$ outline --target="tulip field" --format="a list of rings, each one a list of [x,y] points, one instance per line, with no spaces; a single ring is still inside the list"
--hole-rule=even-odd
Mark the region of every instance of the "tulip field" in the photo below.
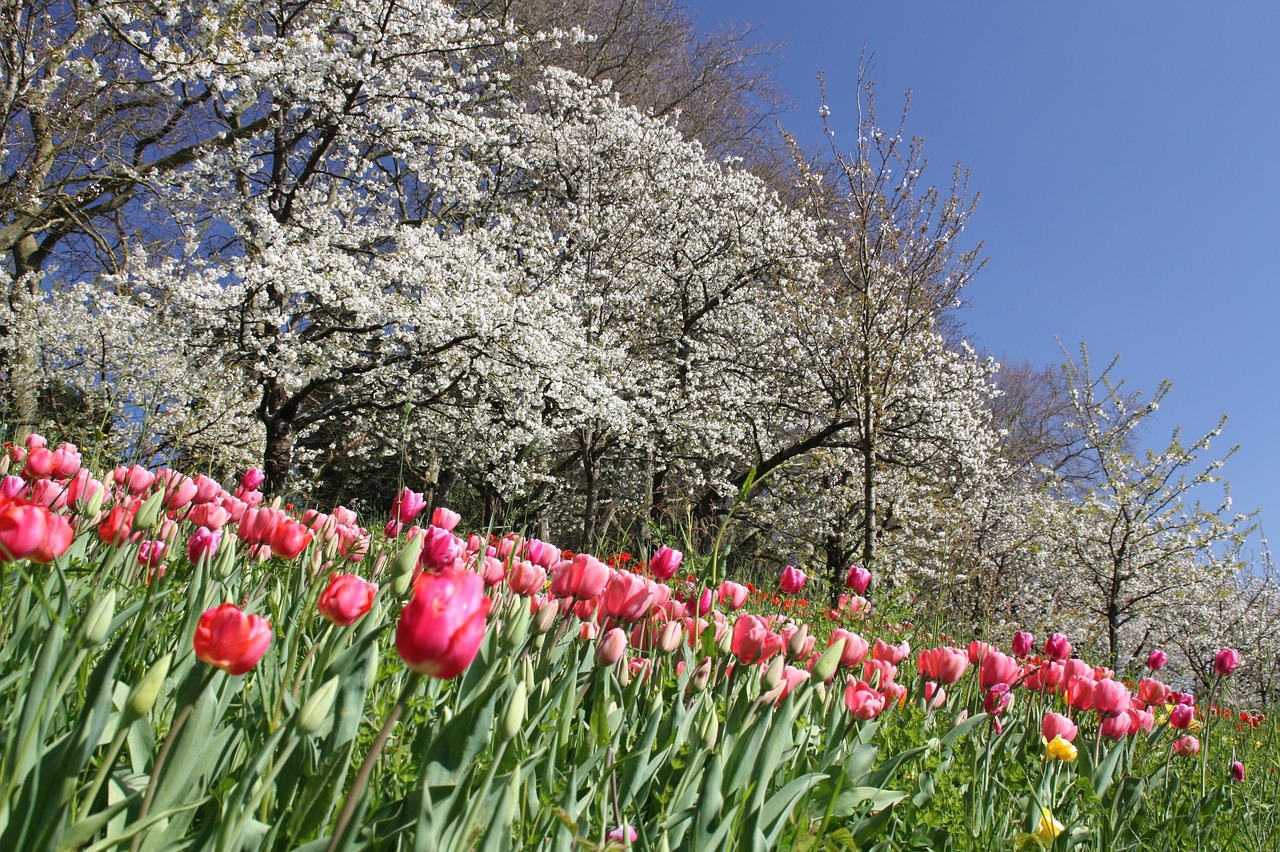
[[[205,475],[133,466],[91,471],[75,447],[32,437],[0,461],[0,704],[6,720],[0,757],[0,849],[602,850],[607,849],[1002,850],[1274,849],[1280,841],[1276,724],[1265,708],[1237,706],[1231,676],[1248,649],[1221,648],[1208,692],[1161,680],[1165,652],[1153,651],[1140,671],[1111,671],[1081,657],[1066,634],[973,638],[980,627],[881,614],[874,567],[851,566],[835,606],[786,606],[806,594],[825,601],[800,566],[787,566],[768,590],[726,576],[711,554],[681,553],[673,541],[640,558],[565,552],[550,543],[501,531],[468,531],[458,514],[401,489],[388,517],[362,518],[346,508],[301,509],[262,493],[263,477],[252,469],[229,488]]]

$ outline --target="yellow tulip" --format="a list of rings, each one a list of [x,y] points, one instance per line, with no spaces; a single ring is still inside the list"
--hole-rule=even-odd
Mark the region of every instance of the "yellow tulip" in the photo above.
[[[1051,742],[1046,743],[1046,759],[1054,759],[1061,760],[1065,762],[1072,762],[1076,760],[1078,752],[1076,747],[1070,742],[1064,739],[1061,735],[1056,735]]]
[[[1051,812],[1048,808],[1042,807],[1041,810],[1042,815],[1034,833],[1038,836],[1049,839],[1055,839],[1061,834],[1064,829],[1064,825],[1054,819]]]

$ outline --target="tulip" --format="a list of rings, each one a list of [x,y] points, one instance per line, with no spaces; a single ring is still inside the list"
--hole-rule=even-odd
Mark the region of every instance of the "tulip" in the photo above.
[[[1041,729],[1042,737],[1047,741],[1059,738],[1072,743],[1078,734],[1078,727],[1071,719],[1064,715],[1054,712],[1046,712],[1043,718]]]
[[[413,672],[443,679],[453,679],[468,667],[477,653],[486,628],[486,618],[492,602],[483,595],[483,582],[478,574],[461,571],[441,574],[424,574],[415,583],[411,598],[402,610],[396,631],[395,644],[400,657]]]
[[[1158,680],[1150,678],[1144,678],[1139,681],[1137,691],[1137,697],[1147,705],[1162,705],[1168,702],[1172,688]]]
[[[1100,735],[1113,739],[1118,739],[1130,735],[1130,720],[1127,714],[1120,714],[1120,715],[1104,717],[1099,727]]]
[[[1215,655],[1213,663],[1214,672],[1219,676],[1228,676],[1232,674],[1239,664],[1239,653],[1235,649],[1229,648],[1221,648]]]
[[[845,642],[840,660],[840,666],[847,668],[851,667],[862,661],[868,652],[869,646],[865,639],[856,634],[842,628],[835,628],[829,638],[829,648],[842,638]]]
[[[683,559],[683,552],[664,546],[656,551],[649,563],[650,571],[655,579],[665,582],[671,579],[677,571]]]
[[[1152,650],[1149,655],[1146,664],[1147,668],[1152,671],[1157,671],[1164,667],[1167,662],[1168,657],[1165,651],[1159,650]]]
[[[50,513],[42,506],[33,505],[19,499],[0,501],[0,561],[16,560],[29,558],[39,549],[48,532]]]
[[[1193,756],[1199,753],[1200,749],[1200,742],[1194,735],[1187,735],[1174,742],[1173,747],[1174,753],[1183,756]]]
[[[221,532],[203,527],[198,527],[190,536],[187,543],[187,555],[189,560],[193,565],[199,563],[201,559],[211,559],[216,553],[220,544]]]
[[[249,468],[242,476],[239,485],[240,490],[244,492],[250,492],[257,491],[264,484],[266,479],[265,475],[260,469],[254,468]]]
[[[561,551],[553,546],[536,539],[530,539],[525,542],[525,552],[529,561],[544,569],[548,569],[560,561]]]
[[[460,514],[442,506],[435,509],[432,514],[431,525],[451,532],[455,529],[461,518]]]
[[[260,616],[247,614],[234,604],[225,603],[203,613],[199,620],[193,642],[196,655],[199,659],[232,675],[240,675],[250,670],[265,653],[272,639],[271,625]]]
[[[626,623],[633,623],[647,615],[653,595],[643,578],[626,571],[616,571],[608,581],[605,587],[602,600],[602,608],[607,616]]]
[[[1034,637],[1031,633],[1023,631],[1017,631],[1014,635],[1011,648],[1014,656],[1023,657],[1029,655],[1034,641]]]
[[[877,717],[885,709],[885,698],[868,684],[861,680],[855,680],[851,678],[848,682],[845,697],[845,702],[848,709],[855,718],[861,721],[869,721]]]
[[[979,670],[980,685],[984,690],[1001,683],[1011,685],[1017,680],[1022,670],[1014,659],[998,651],[991,651],[982,660]]]
[[[884,660],[878,660],[871,658],[863,661],[863,679],[870,683],[874,683],[880,688],[892,681],[896,674],[896,666]]]
[[[1245,779],[1245,768],[1242,762],[1238,761],[1233,761],[1230,766],[1230,775],[1233,780],[1237,782],[1243,782]]]
[[[853,591],[858,595],[864,594],[872,578],[871,573],[865,568],[859,565],[850,565],[847,571],[845,579],[845,587]]]
[[[754,615],[741,615],[734,623],[732,636],[731,651],[742,664],[752,664],[762,662],[780,651],[782,647],[782,638],[770,630],[767,622],[764,618]]]
[[[404,487],[397,494],[393,501],[391,515],[393,522],[401,524],[411,524],[427,505],[423,494]]]
[[[1054,818],[1051,811],[1048,808],[1041,806],[1041,817],[1035,829],[1034,834],[1039,837],[1051,840],[1056,839],[1065,830],[1065,826]]]
[[[597,645],[595,658],[598,667],[610,667],[625,655],[627,648],[627,636],[621,628],[615,627],[606,632]]]
[[[1066,636],[1060,633],[1054,633],[1046,641],[1044,647],[1045,655],[1051,660],[1059,662],[1065,660],[1070,656],[1072,649],[1072,645]]]
[[[379,586],[353,574],[333,574],[329,583],[318,599],[317,606],[319,613],[330,622],[342,626],[348,626],[370,611]]]
[[[1100,715],[1108,717],[1118,716],[1125,713],[1130,707],[1130,696],[1128,690],[1123,683],[1109,679],[1096,682],[1093,692],[1093,707]]]
[[[1076,760],[1078,755],[1077,749],[1070,741],[1059,735],[1047,741],[1046,748],[1046,758],[1060,760],[1066,762],[1072,762]]]
[[[1067,703],[1072,707],[1079,710],[1089,710],[1094,708],[1094,693],[1095,685],[1093,681],[1087,678],[1080,677],[1071,681],[1066,690]]]
[[[920,652],[917,659],[919,672],[928,679],[943,684],[952,684],[959,680],[969,666],[969,661],[965,652],[960,649],[951,647],[940,647]]]
[[[799,593],[807,580],[807,576],[804,572],[792,565],[788,565],[783,570],[780,576],[780,583],[781,589],[784,593],[793,595]]]
[[[740,609],[746,602],[749,592],[747,586],[731,581],[724,581],[717,587],[717,600],[733,611]]]
[[[55,460],[53,452],[45,447],[37,447],[29,451],[22,473],[23,477],[29,481],[50,477],[55,465]]]
[[[910,654],[910,644],[905,640],[897,645],[892,645],[877,637],[872,647],[872,658],[884,660],[896,666]]]
[[[807,624],[790,624],[779,631],[786,649],[786,655],[788,659],[808,658],[813,652],[816,638],[809,635]]]
[[[988,643],[978,640],[974,640],[968,644],[968,658],[971,664],[976,665],[980,664],[984,657],[996,649]]]
[[[1010,686],[1006,683],[1000,682],[993,685],[986,691],[983,704],[984,712],[993,716],[1000,716],[1006,711],[1013,700],[1013,695],[1010,691]]]
[[[1135,708],[1131,708],[1128,712],[1129,724],[1129,735],[1133,736],[1140,732],[1150,732],[1154,726],[1154,715],[1147,711]]]
[[[1169,722],[1170,726],[1176,729],[1185,730],[1189,728],[1194,720],[1194,705],[1177,704],[1170,713]]]
[[[0,500],[18,497],[27,488],[27,483],[21,476],[7,475],[0,482]]]
[[[546,570],[532,561],[518,560],[513,562],[506,578],[509,588],[518,595],[528,596],[540,592],[546,584]]]
[[[633,844],[637,842],[638,838],[638,834],[635,828],[629,825],[625,824],[623,826],[611,829],[608,833],[607,839],[622,844]]]
[[[572,561],[563,561],[558,564],[551,577],[551,592],[558,596],[573,597],[583,600],[597,597],[603,592],[611,574],[612,569],[596,558],[587,554],[576,554]]]
[[[285,519],[276,526],[270,538],[270,549],[276,556],[288,560],[296,559],[311,542],[314,534],[304,525],[291,519]]]
[[[194,504],[199,505],[214,502],[224,493],[220,484],[203,474],[197,474],[193,481],[196,487],[196,492],[192,500]]]

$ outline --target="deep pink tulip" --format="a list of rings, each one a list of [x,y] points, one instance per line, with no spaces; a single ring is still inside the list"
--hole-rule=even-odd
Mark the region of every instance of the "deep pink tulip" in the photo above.
[[[379,589],[378,585],[353,574],[334,574],[319,598],[317,604],[318,611],[326,620],[341,626],[349,626],[371,610],[374,599]]]
[[[1239,664],[1239,653],[1235,649],[1229,648],[1221,648],[1215,655],[1213,663],[1214,672],[1219,676],[1228,676],[1232,674]]]
[[[27,482],[22,477],[14,475],[6,475],[0,482],[0,499],[9,499],[17,497],[27,488]]]
[[[33,557],[41,548],[48,534],[51,515],[43,506],[33,505],[21,499],[0,500],[0,561],[19,560]]]
[[[1024,657],[1029,655],[1033,646],[1034,638],[1031,633],[1023,631],[1017,631],[1014,635],[1011,647],[1013,655],[1019,657]]]
[[[803,587],[807,579],[807,575],[802,571],[794,566],[788,565],[782,571],[780,577],[780,583],[781,589],[784,593],[793,595],[798,593]]]
[[[1063,661],[1070,657],[1072,649],[1072,645],[1066,636],[1060,633],[1053,633],[1046,641],[1044,647],[1045,656],[1054,661]]]
[[[69,443],[63,443],[53,452],[54,464],[51,476],[55,479],[64,481],[74,476],[80,471],[82,463],[81,454],[75,446]]]
[[[234,604],[225,603],[203,613],[198,623],[193,642],[196,655],[200,660],[234,675],[240,675],[250,670],[265,653],[272,639],[271,625],[260,616],[247,614]]]
[[[874,719],[884,710],[886,703],[884,696],[867,683],[863,681],[850,678],[846,690],[845,699],[846,707],[855,718],[861,721],[868,721]]]
[[[858,595],[864,594],[872,578],[870,571],[863,567],[855,564],[849,566],[845,579],[845,587],[853,591]]]
[[[411,524],[427,505],[423,494],[404,487],[397,494],[393,500],[391,515],[393,521],[403,524]]]
[[[861,662],[868,655],[869,645],[866,640],[857,634],[842,628],[836,628],[831,633],[829,640],[829,647],[833,645],[842,637],[845,641],[841,655],[840,667],[849,668]]]
[[[1021,673],[1021,668],[1014,659],[998,651],[991,651],[983,659],[979,669],[980,675],[979,679],[982,689],[989,689],[993,686],[1002,683],[1010,686],[1015,683]]]
[[[1147,668],[1152,671],[1158,671],[1166,665],[1168,657],[1164,651],[1160,650],[1152,650],[1149,655],[1146,664]]]
[[[922,651],[918,656],[918,670],[925,678],[945,685],[955,683],[962,676],[969,666],[969,662],[966,652],[958,648],[950,647],[941,647]]]
[[[1097,682],[1093,690],[1093,702],[1094,708],[1101,716],[1112,717],[1122,715],[1131,707],[1130,693],[1123,683],[1110,679],[1105,679]]]
[[[77,509],[83,509],[100,494],[104,492],[105,484],[93,477],[87,469],[81,469],[72,477],[67,486],[68,498],[68,504]]]
[[[487,616],[492,602],[483,595],[484,585],[480,576],[467,570],[440,574],[423,574],[416,580],[410,601],[402,609],[396,632],[395,643],[400,657],[412,671],[442,679],[451,679],[462,673],[473,660],[485,633]]]
[[[780,651],[783,643],[779,635],[771,631],[767,621],[758,615],[740,615],[734,624],[731,646],[731,651],[740,662],[747,665],[762,662]]]
[[[260,469],[254,468],[249,468],[242,476],[240,480],[239,487],[242,491],[247,492],[257,491],[264,484],[266,479],[265,475]]]
[[[1189,728],[1194,720],[1195,711],[1193,705],[1178,704],[1170,711],[1169,723],[1171,727],[1180,730],[1185,730]]]
[[[51,475],[56,463],[53,452],[46,447],[38,447],[29,451],[26,461],[21,474],[28,481],[47,478]]]
[[[1009,685],[1003,682],[998,682],[989,687],[984,696],[983,708],[986,713],[993,716],[1000,716],[1006,711],[1013,700],[1013,694]]]
[[[1073,742],[1078,733],[1078,727],[1071,719],[1064,715],[1054,712],[1046,712],[1043,718],[1041,729],[1042,737],[1047,741],[1051,741],[1058,736],[1069,742]]]
[[[536,539],[531,539],[525,542],[525,552],[530,562],[544,569],[548,569],[560,561],[561,552],[558,548]]]
[[[1230,776],[1234,782],[1243,782],[1245,779],[1245,768],[1242,762],[1238,761],[1233,761],[1230,766]]]
[[[193,565],[198,563],[202,558],[211,558],[216,554],[221,540],[221,531],[201,526],[196,529],[188,538],[187,549],[187,555],[189,560]]]
[[[463,550],[463,542],[451,532],[435,525],[431,525],[422,533],[423,545],[418,564],[426,570],[439,571],[452,566]]]
[[[655,579],[665,582],[670,580],[678,570],[683,558],[683,552],[664,545],[656,551],[650,561],[650,572]]]

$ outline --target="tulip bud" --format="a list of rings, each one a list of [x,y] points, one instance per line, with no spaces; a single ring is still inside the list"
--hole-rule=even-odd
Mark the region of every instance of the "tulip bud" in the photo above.
[[[683,638],[683,628],[680,622],[672,620],[666,623],[660,633],[656,643],[657,648],[667,654],[673,653],[681,645]]]
[[[534,616],[533,621],[533,630],[538,634],[544,634],[550,631],[555,624],[555,620],[559,613],[559,600],[551,600],[543,605]]]
[[[172,651],[161,657],[139,680],[129,692],[125,702],[124,715],[125,724],[129,724],[149,713],[159,696],[160,691],[169,672],[173,656]]]
[[[230,576],[236,564],[236,540],[235,536],[229,536],[226,541],[221,543],[216,554],[212,568],[213,577],[223,581]]]
[[[787,640],[786,647],[786,654],[788,658],[794,659],[803,655],[808,635],[808,624],[801,624],[801,626],[793,632]]]
[[[719,725],[717,712],[712,706],[699,726],[699,740],[698,744],[703,751],[709,751],[714,747],[718,739],[718,731]]]
[[[627,638],[625,632],[620,628],[615,627],[609,630],[599,642],[596,651],[596,664],[601,667],[607,667],[613,665],[625,654],[627,647]]]
[[[145,501],[134,516],[131,526],[132,532],[144,532],[153,527],[159,518],[163,503],[164,494],[162,490],[154,493]]]
[[[527,653],[521,657],[521,681],[528,687],[533,686],[534,676],[534,668],[532,659]]]
[[[688,688],[696,692],[700,692],[704,690],[709,682],[712,671],[712,662],[710,657],[704,657],[695,669],[690,679]]]
[[[785,658],[781,656],[776,656],[764,672],[762,676],[762,684],[765,690],[770,690],[777,686],[782,680],[786,662]]]
[[[812,670],[812,677],[819,682],[824,683],[833,677],[841,661],[846,641],[845,637],[840,637],[819,657]]]
[[[514,601],[518,604],[505,622],[499,638],[502,646],[508,650],[512,650],[519,646],[527,636],[531,615],[530,609],[526,601],[522,598],[515,598]]]
[[[111,589],[91,606],[85,618],[83,637],[86,644],[92,646],[100,644],[108,635],[115,608],[116,598],[115,590]]]
[[[297,729],[306,736],[315,733],[329,716],[333,709],[340,680],[339,676],[334,676],[324,683],[321,687],[311,694],[297,715]]]
[[[87,518],[95,517],[101,509],[106,495],[105,488],[99,487],[93,491],[85,502],[81,505],[79,514]]]
[[[527,700],[528,690],[525,682],[520,680],[513,691],[501,718],[498,733],[500,742],[506,742],[511,740],[519,733],[523,723],[527,707]]]
[[[393,566],[393,575],[398,579],[403,576],[411,576],[417,566],[423,546],[423,535],[419,533],[410,537],[402,551],[397,557]],[[397,589],[397,593],[402,593]]]

